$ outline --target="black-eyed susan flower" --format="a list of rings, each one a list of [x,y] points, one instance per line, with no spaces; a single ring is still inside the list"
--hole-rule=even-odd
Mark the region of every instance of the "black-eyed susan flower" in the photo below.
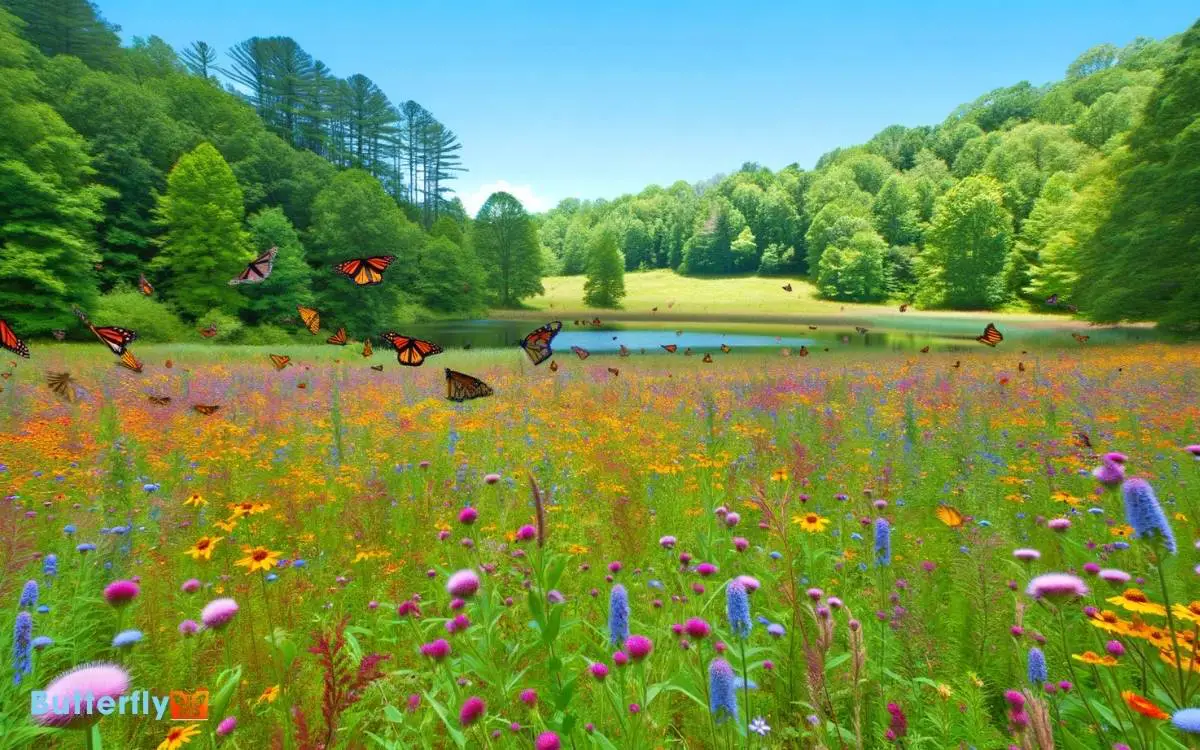
[[[1092,651],[1086,651],[1081,654],[1072,654],[1072,659],[1091,665],[1102,666],[1116,666],[1118,663],[1117,659],[1110,655],[1099,655]]]
[[[261,547],[244,547],[243,550],[246,556],[239,560],[234,564],[247,568],[248,574],[258,571],[268,571],[275,567],[281,554],[260,546]]]
[[[213,551],[217,543],[225,537],[217,537],[203,536],[195,542],[193,546],[189,549],[184,551],[184,554],[191,555],[196,561],[202,558],[205,560],[210,560]]]
[[[185,727],[175,727],[170,730],[164,740],[157,746],[157,750],[177,750],[190,742],[192,738],[199,734],[199,730],[197,725],[193,724]]]
[[[816,513],[811,512],[794,516],[793,515],[792,522],[800,526],[803,531],[810,533],[816,533],[823,532],[830,522],[828,518],[823,517]]]
[[[1141,590],[1134,588],[1128,588],[1118,596],[1110,597],[1105,601],[1120,606],[1127,611],[1162,616],[1166,616],[1166,609],[1160,604],[1150,601]]]
[[[207,504],[207,502],[203,496],[199,493],[192,493],[188,498],[183,501],[185,506],[199,507]]]
[[[263,703],[272,703],[278,698],[280,691],[280,685],[277,684],[272,686],[267,687],[259,697],[255,701],[256,705]]]

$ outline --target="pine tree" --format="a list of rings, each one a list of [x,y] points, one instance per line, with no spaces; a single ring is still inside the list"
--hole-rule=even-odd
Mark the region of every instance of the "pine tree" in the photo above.
[[[195,41],[179,55],[181,60],[192,74],[206,79],[210,77],[214,71],[217,58],[217,53],[215,49],[203,41]]]
[[[162,249],[151,265],[160,275],[159,289],[185,315],[195,319],[214,309],[233,314],[243,302],[238,291],[227,283],[253,258],[242,223],[244,213],[242,192],[230,167],[211,144],[204,142],[181,157],[168,176],[166,193],[160,197],[156,211],[157,219],[165,230],[160,242]]]
[[[618,308],[626,293],[624,285],[624,260],[618,247],[615,235],[612,230],[606,228],[596,233],[589,253],[583,301],[587,306],[602,308]]]
[[[110,24],[101,17],[96,5],[88,0],[3,0],[3,5],[26,23],[21,34],[47,56],[70,55],[79,58],[92,67],[106,70],[118,67],[120,60],[120,41],[117,33],[121,27]]]

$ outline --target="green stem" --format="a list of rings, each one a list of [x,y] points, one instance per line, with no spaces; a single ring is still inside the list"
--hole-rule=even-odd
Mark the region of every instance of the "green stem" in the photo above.
[[[744,713],[744,720],[746,732],[744,745],[748,747],[751,734],[749,728],[752,707],[749,682],[748,677],[748,667],[745,654],[745,637],[743,636],[739,641],[739,648],[742,667],[743,687],[745,698],[746,709]]]
[[[87,750],[102,750],[102,742],[98,723],[92,725],[86,734],[86,746]]]
[[[1175,665],[1179,683],[1180,693],[1175,706],[1184,706],[1187,689],[1185,681],[1185,665],[1181,658],[1179,646],[1179,641],[1172,609],[1172,605],[1165,577],[1163,554],[1157,554],[1156,566],[1162,591],[1168,624],[1171,636],[1175,659]]]

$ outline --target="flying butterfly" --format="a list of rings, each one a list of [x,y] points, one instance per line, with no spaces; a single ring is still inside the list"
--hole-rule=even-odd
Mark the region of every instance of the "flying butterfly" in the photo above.
[[[382,283],[382,275],[395,259],[393,255],[386,255],[346,260],[333,266],[334,271],[352,280],[356,285],[363,286],[376,285]]]
[[[552,321],[527,334],[519,343],[535,367],[553,356],[552,342],[554,338],[562,329],[562,321]]]
[[[303,390],[307,388],[307,382],[298,382],[296,385],[297,388]]]
[[[793,288],[790,282],[781,287],[784,291],[788,292],[792,292]]]
[[[0,318],[0,347],[12,352],[24,358],[30,358],[30,352],[27,346],[21,339],[17,337],[10,325],[4,320]]]
[[[619,347],[619,357],[628,357],[631,353],[629,349],[622,343]]]
[[[660,345],[663,349],[670,353],[675,353],[678,348],[676,344],[669,344],[667,345]]]
[[[802,345],[798,352],[798,356],[805,357],[809,355],[809,351],[806,346],[807,345]]]
[[[921,349],[920,352],[921,353],[925,354],[929,353],[930,349],[930,345],[927,345]]]
[[[1003,336],[993,323],[989,323],[986,327],[984,333],[977,337],[976,340],[993,348],[1005,338]]]
[[[651,309],[652,314],[653,313],[655,313],[658,311],[658,307],[656,306]]]
[[[1053,306],[1058,304],[1059,298],[1056,292],[1049,297],[1045,300],[1046,304]]]
[[[959,528],[963,526],[965,520],[962,514],[955,508],[947,505],[942,505],[937,509],[936,514],[937,519],[946,525],[952,528]]]
[[[375,365],[371,366],[371,369],[377,371],[383,371],[384,367],[381,363],[380,365]]]
[[[218,334],[218,330],[214,324],[200,330],[201,335],[205,338],[213,338]]]
[[[202,415],[209,416],[217,412],[221,408],[220,405],[216,405],[194,404],[192,407],[194,411]]]
[[[1087,448],[1089,450],[1095,450],[1088,434],[1084,432],[1078,431],[1073,433],[1073,436],[1078,446]]]
[[[107,326],[101,327],[94,326],[79,307],[73,307],[73,311],[88,328],[117,356],[124,355],[127,345],[138,338],[136,332],[124,328]]]
[[[154,290],[152,286],[143,274],[140,274],[138,284],[139,291],[146,296],[150,296],[153,294]]]
[[[259,283],[266,279],[272,272],[275,258],[278,252],[277,247],[272,247],[252,261],[237,277],[228,281],[228,285],[237,285],[245,283]]]
[[[453,401],[462,402],[467,400],[491,396],[495,393],[492,388],[482,381],[472,376],[446,368],[445,373],[447,388],[447,398]]]
[[[169,369],[173,368],[173,361],[169,359],[165,361],[164,366]]]
[[[582,360],[586,359],[590,356],[590,352],[587,350],[577,346],[572,346],[571,351],[575,353],[581,361]]]
[[[57,397],[67,403],[71,403],[75,401],[77,383],[68,372],[46,372],[46,384]]]
[[[272,364],[276,371],[280,371],[291,364],[291,360],[290,356],[282,355],[270,354],[269,357]]]
[[[386,332],[380,337],[397,351],[397,361],[403,365],[413,367],[421,366],[427,357],[438,354],[444,351],[439,345],[428,341],[417,339],[392,332]]]
[[[903,313],[907,312],[909,306],[908,302],[900,305],[899,310],[902,314]]]
[[[170,404],[173,398],[169,396],[159,396],[151,394],[147,394],[147,398],[152,404],[160,406],[166,406]]]
[[[1072,337],[1079,343],[1085,343],[1090,339],[1090,335],[1084,335],[1077,333],[1071,333]]]
[[[298,306],[297,310],[303,324],[307,328],[311,334],[316,335],[320,328],[320,315],[318,311],[312,308],[302,306]]]
[[[557,372],[559,368],[559,367],[556,361],[551,361],[549,369],[553,372]]]
[[[327,338],[327,343],[332,345],[345,346],[348,341],[346,331],[344,327],[339,327],[336,333]]]
[[[126,350],[121,356],[118,364],[136,373],[143,373],[143,363],[135,357],[131,350]]]
[[[364,345],[362,350],[361,355],[365,358],[373,356],[373,349],[369,338],[364,341]]]
[[[615,376],[619,376],[619,370],[618,368],[608,367],[607,370],[609,373]]]
[[[721,351],[724,353],[728,353],[731,351],[731,347],[727,344],[723,343],[720,346]]]
[[[601,321],[599,318],[595,318],[591,321],[591,325],[594,327],[598,327],[602,325]]]
[[[713,359],[710,353],[706,353],[702,359],[702,362],[707,363],[712,363]]]
[[[960,360],[956,360],[956,361],[952,367],[956,369],[957,369],[961,367],[961,362]]]
[[[56,340],[61,341],[65,340],[66,336],[66,330],[56,329],[51,332]]]
[[[860,326],[856,326],[855,329],[859,334],[864,335],[868,333],[869,329]]]
[[[1018,370],[1021,372],[1025,372],[1026,368],[1023,362],[1023,361],[1018,363]]]

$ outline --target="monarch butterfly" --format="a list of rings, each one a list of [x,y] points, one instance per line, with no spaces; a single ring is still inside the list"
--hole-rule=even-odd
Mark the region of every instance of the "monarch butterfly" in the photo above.
[[[984,333],[977,337],[976,340],[993,348],[1004,339],[1003,335],[998,330],[993,323],[989,323],[985,329]]]
[[[211,338],[217,336],[218,330],[214,324],[209,326],[200,330],[201,335],[206,338]]]
[[[535,366],[542,363],[553,355],[552,342],[554,338],[562,329],[562,321],[553,321],[538,328],[525,336],[519,344]]]
[[[307,382],[298,382],[296,385],[297,388],[302,390],[307,388]]]
[[[956,369],[960,368],[961,364],[961,361],[957,360],[956,361],[952,367]]]
[[[706,353],[702,359],[702,362],[707,363],[712,363],[713,361],[712,357],[710,353]]]
[[[148,399],[153,405],[165,406],[170,404],[173,399],[169,396],[158,396],[151,394],[147,394]]]
[[[818,330],[818,326],[813,325],[809,325],[808,328],[810,330]]]
[[[619,357],[626,357],[630,356],[631,352],[625,345],[621,344],[619,350]]]
[[[908,302],[900,305],[899,310],[902,313],[906,313],[909,306]]]
[[[557,372],[559,368],[557,362],[553,361],[551,361],[549,369],[553,372]]]
[[[675,353],[677,350],[677,344],[669,344],[667,345],[661,345],[661,348],[670,353]]]
[[[371,369],[377,371],[383,371],[384,367],[381,363],[380,365],[377,365],[371,366]]]
[[[792,292],[793,288],[790,282],[781,287],[784,291],[788,292]]]
[[[1019,362],[1018,368],[1020,372],[1025,372],[1026,368],[1023,362]]]
[[[290,356],[271,354],[269,356],[270,360],[276,371],[280,371],[291,364]]]
[[[61,341],[65,340],[66,334],[66,330],[56,329],[51,332],[56,340]]]
[[[334,271],[350,279],[357,285],[361,286],[376,285],[382,283],[382,274],[391,264],[395,260],[395,256],[387,255],[346,260],[333,266]]]
[[[220,405],[216,405],[194,404],[192,407],[195,412],[207,416],[212,415],[220,409]]]
[[[856,326],[855,329],[859,334],[864,335],[868,333],[869,329],[860,326]]]
[[[326,339],[328,344],[343,346],[346,345],[348,341],[345,328],[340,326],[336,333]]]
[[[652,314],[653,313],[655,313],[658,311],[658,307],[656,306],[651,309]]]
[[[77,306],[72,309],[78,318],[117,356],[124,354],[127,345],[138,338],[136,332],[121,327],[97,327],[92,324],[84,313]]]
[[[76,389],[77,383],[68,372],[46,372],[46,384],[58,398],[67,403],[72,403],[76,397]]]
[[[689,346],[685,348],[684,355],[687,356],[692,356],[692,352]]]
[[[365,358],[373,356],[373,349],[369,338],[364,341],[364,345],[362,350],[361,355]]]
[[[311,334],[316,335],[320,328],[320,315],[318,311],[308,307],[298,306],[297,309],[303,324],[309,330]]]
[[[724,353],[728,353],[731,351],[731,347],[728,345],[724,343],[723,342],[720,346],[721,351]]]
[[[139,291],[146,296],[152,296],[154,289],[143,274],[140,273],[138,285]]]
[[[607,370],[609,373],[615,376],[619,376],[619,369],[611,367],[608,367]]]
[[[30,358],[30,353],[28,347],[15,333],[7,322],[0,318],[0,345],[5,349],[25,358]]]
[[[594,318],[591,322],[592,327],[597,327],[601,326],[601,320],[598,318]]]
[[[173,361],[169,359],[165,361],[164,366],[169,369],[173,368]]]
[[[930,346],[927,345],[920,350],[920,353],[927,354],[930,350]]]
[[[127,350],[121,355],[121,357],[118,364],[134,372],[139,373],[143,372],[143,363],[135,357],[131,351]]]
[[[1079,343],[1085,343],[1090,339],[1090,335],[1084,335],[1076,333],[1071,333],[1072,337]]]
[[[1059,297],[1056,292],[1049,297],[1045,300],[1047,304],[1052,306],[1057,305]]]
[[[1073,435],[1079,447],[1085,447],[1090,450],[1094,450],[1093,445],[1087,433],[1081,432],[1074,432]]]
[[[415,367],[422,365],[426,357],[441,353],[443,349],[434,343],[401,335],[393,332],[382,333],[382,339],[396,349],[398,362],[403,365]]]
[[[946,525],[952,528],[958,528],[962,526],[964,522],[964,517],[955,507],[944,505],[938,508],[936,512],[936,518]]]
[[[266,279],[271,273],[273,269],[273,264],[278,251],[277,247],[272,247],[253,261],[236,277],[228,282],[229,285],[237,285],[245,283],[259,283]]]
[[[577,346],[572,346],[571,351],[575,353],[581,361],[591,356],[589,351]]]
[[[472,399],[490,396],[494,394],[493,389],[481,380],[472,376],[446,368],[445,373],[447,388],[447,398],[453,401],[460,402]]]
[[[804,357],[809,356],[809,351],[805,345],[802,345],[798,352],[799,356]]]

